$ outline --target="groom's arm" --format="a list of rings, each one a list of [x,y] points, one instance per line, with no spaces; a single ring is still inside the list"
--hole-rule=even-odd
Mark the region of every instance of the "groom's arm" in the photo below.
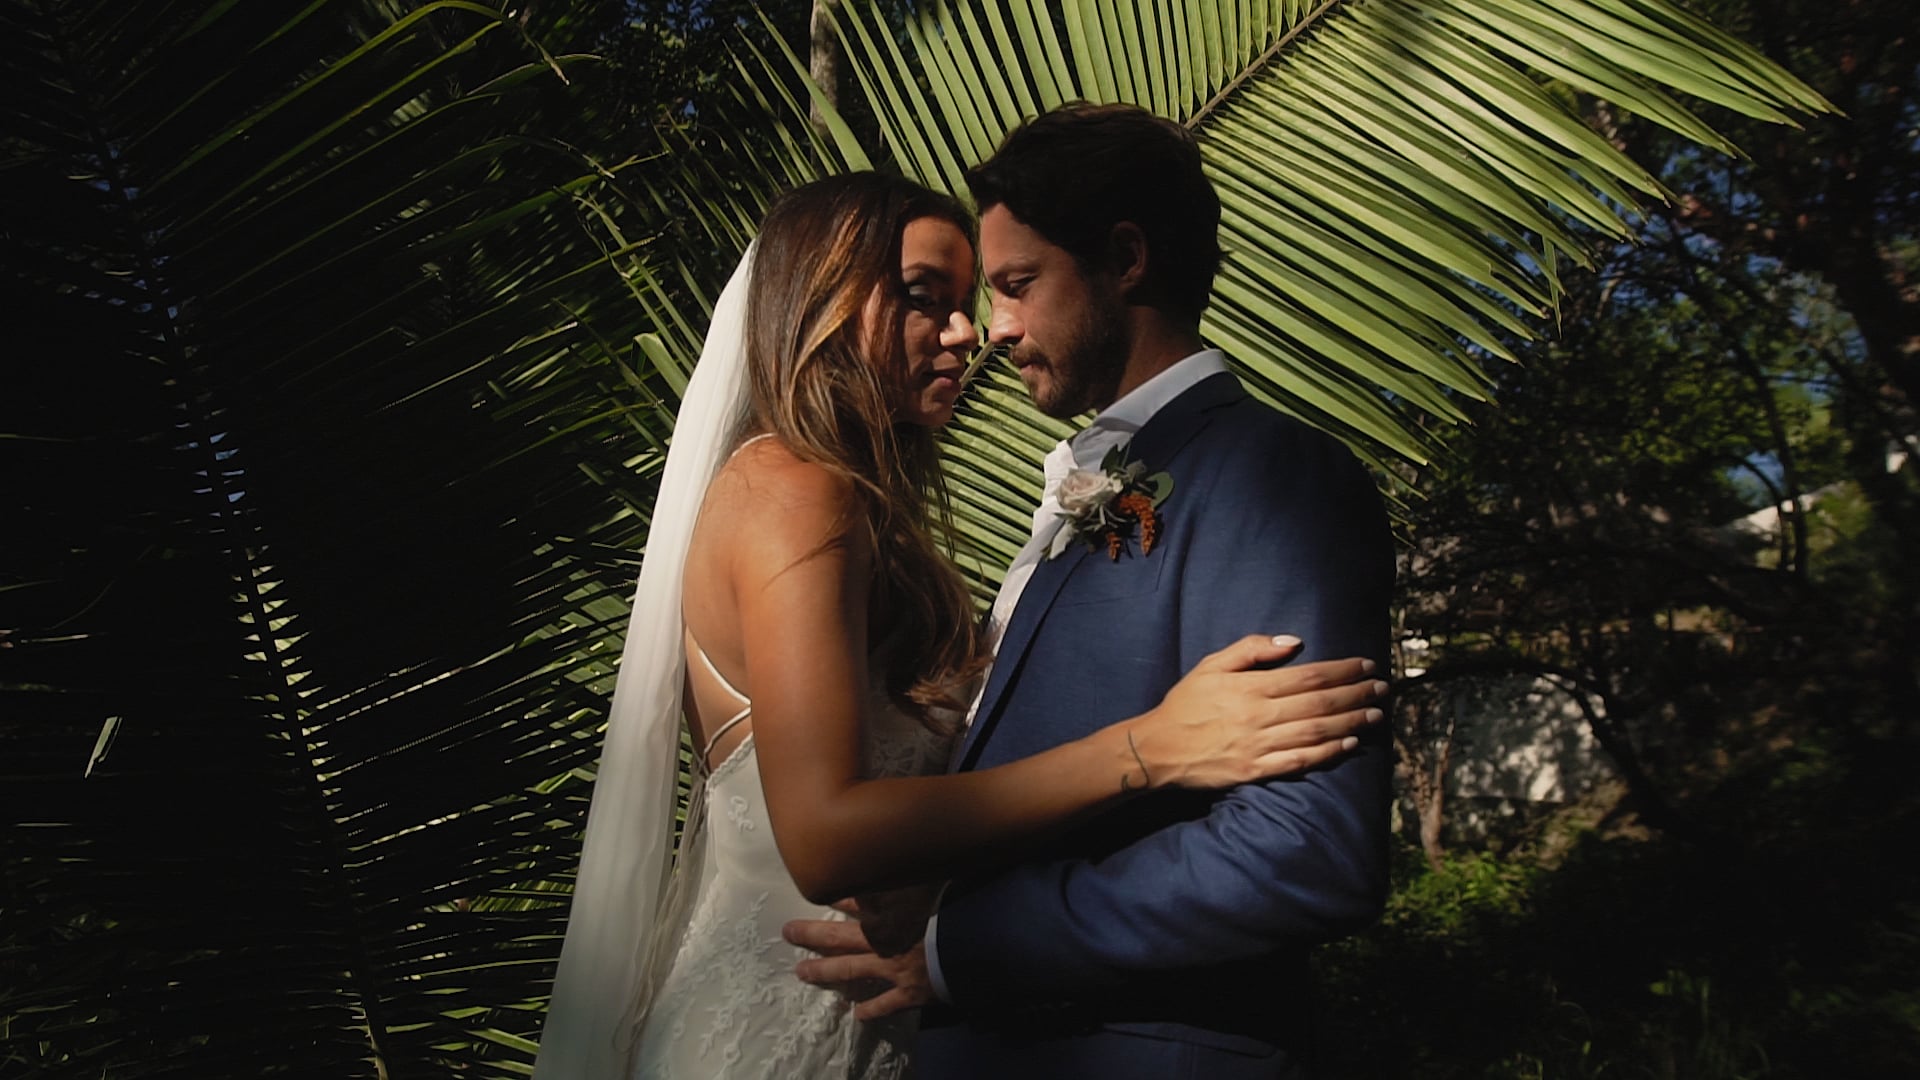
[[[1390,733],[1377,728],[1363,735],[1361,748],[1335,765],[1300,777],[1243,786],[1223,795],[1203,818],[1171,824],[1106,857],[1021,864],[952,892],[939,911],[935,962],[950,1001],[993,1010],[1079,998],[1158,971],[1197,968],[1253,957],[1346,934],[1377,916],[1387,889],[1387,816],[1391,786]],[[1386,672],[1387,607],[1392,585],[1392,545],[1374,486],[1351,456],[1327,438],[1295,430],[1255,447],[1239,447],[1222,467],[1207,512],[1191,537],[1180,628],[1182,657],[1191,661],[1252,628],[1283,630],[1305,639],[1303,661],[1368,655]]]

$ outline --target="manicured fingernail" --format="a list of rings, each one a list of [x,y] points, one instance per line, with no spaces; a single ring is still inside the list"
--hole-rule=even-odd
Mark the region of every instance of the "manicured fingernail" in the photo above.
[[[1361,659],[1361,670],[1363,674],[1370,674],[1375,670],[1376,666],[1375,662],[1369,659]]]
[[[1384,714],[1382,710],[1374,708],[1365,709],[1364,718],[1367,723],[1378,723],[1384,719]]]
[[[1348,736],[1342,740],[1341,746],[1343,750],[1350,751],[1356,749],[1359,745],[1359,741],[1356,737]]]
[[[1298,647],[1301,643],[1301,639],[1292,635],[1281,634],[1273,637],[1273,643],[1277,646],[1285,648]]]
[[[1390,688],[1386,682],[1376,680],[1371,685],[1372,693],[1376,696],[1385,696],[1388,692]]]

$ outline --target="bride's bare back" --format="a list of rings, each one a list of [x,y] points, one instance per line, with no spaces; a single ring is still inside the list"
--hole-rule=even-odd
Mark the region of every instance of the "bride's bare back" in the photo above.
[[[806,953],[780,942],[781,927],[793,919],[841,919],[841,915],[803,897],[787,873],[784,853],[811,830],[804,813],[777,814],[768,789],[805,781],[832,758],[793,750],[810,739],[831,746],[837,733],[852,733],[862,778],[895,778],[937,771],[946,759],[945,743],[921,725],[866,696],[851,710],[825,682],[803,685],[791,673],[801,667],[835,669],[832,657],[862,649],[863,621],[828,635],[832,614],[801,635],[783,635],[769,613],[799,608],[790,623],[805,625],[808,610],[841,607],[836,598],[846,545],[821,546],[841,506],[821,503],[834,490],[824,470],[801,463],[773,438],[749,442],[729,460],[706,494],[685,568],[683,611],[689,643],[687,713],[699,746],[745,706],[772,719],[767,745],[750,730],[751,718],[726,730],[713,748],[683,835],[675,898],[664,916],[668,925],[685,927],[638,1039],[634,1076],[648,1080],[738,1080],[803,1076],[811,1080],[900,1080],[913,1028],[907,1015],[872,1024],[856,1023],[832,990],[808,986],[791,973]],[[915,938],[930,906],[931,893],[896,898],[878,907]],[[795,559],[817,550],[826,568]],[[770,604],[764,593],[782,589]]]
[[[830,530],[819,526],[823,519],[842,517],[846,488],[821,467],[800,460],[776,439],[758,435],[736,451],[708,489],[686,561],[682,613],[687,633],[687,716],[696,746],[702,746],[755,695],[747,661],[747,641],[753,634],[743,625],[741,589],[776,576],[790,562],[794,544],[770,544],[770,532],[797,532],[797,540],[824,551]],[[725,731],[708,754],[707,769],[725,760],[753,731],[753,716]],[[831,604],[838,600],[825,589],[794,599]],[[859,651],[863,643],[846,640],[838,643],[842,651]],[[700,663],[695,650],[705,651],[712,670]],[[813,527],[792,528],[809,520]]]

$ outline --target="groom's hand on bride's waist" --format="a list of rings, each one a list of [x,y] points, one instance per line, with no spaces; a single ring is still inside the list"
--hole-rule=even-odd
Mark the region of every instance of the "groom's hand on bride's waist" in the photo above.
[[[802,981],[838,992],[855,1004],[854,1015],[858,1020],[867,1021],[937,1001],[928,976],[923,944],[918,943],[898,956],[882,957],[874,953],[858,921],[796,920],[784,924],[783,935],[788,942],[819,954],[796,965],[795,973]]]

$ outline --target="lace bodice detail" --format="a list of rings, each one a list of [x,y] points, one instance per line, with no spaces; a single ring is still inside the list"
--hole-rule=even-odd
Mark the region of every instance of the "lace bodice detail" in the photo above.
[[[845,918],[840,913],[808,903],[796,890],[776,849],[763,794],[752,733],[696,789],[677,867],[683,898],[666,917],[684,921],[685,931],[638,1037],[635,1077],[644,1080],[890,1080],[905,1076],[913,1029],[910,1013],[871,1024],[855,1021],[837,994],[802,983],[793,975],[794,964],[810,955],[782,940],[781,926],[795,918]],[[866,774],[872,778],[941,772],[949,743],[881,700],[873,703],[864,746]],[[865,908],[894,906],[898,918],[922,919],[931,906],[932,890],[915,890],[862,901]]]

